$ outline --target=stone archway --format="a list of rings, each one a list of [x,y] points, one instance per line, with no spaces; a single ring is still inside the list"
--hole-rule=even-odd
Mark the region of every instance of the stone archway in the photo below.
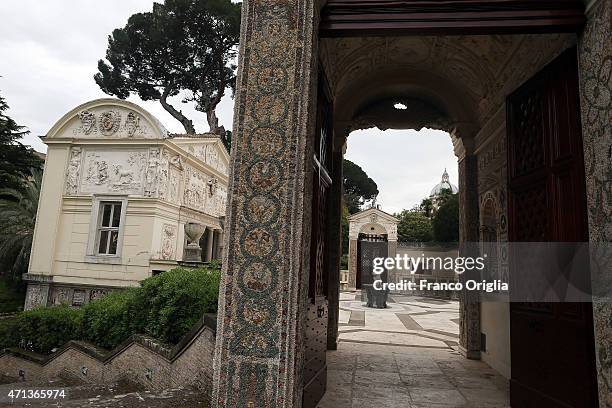
[[[225,276],[221,288],[213,393],[214,405],[237,407],[300,407],[302,399],[302,378],[305,305],[309,264],[311,185],[313,147],[311,143],[314,125],[319,47],[317,39],[319,4],[310,0],[277,2],[248,1],[243,4],[243,24],[232,156],[231,190],[223,266]],[[527,76],[551,58],[550,36],[534,35],[522,39],[513,52],[516,63],[525,68],[523,72],[510,66],[500,67],[490,82],[488,74],[456,60],[444,62],[454,67],[456,76],[471,76],[476,95],[470,95],[472,112],[479,114],[469,117],[460,114],[462,107],[443,106],[451,120],[438,125],[452,131],[459,162],[460,181],[461,237],[462,241],[479,241],[478,195],[479,169],[485,166],[488,147],[477,153],[478,137],[494,131],[503,117],[503,97]],[[610,36],[610,1],[600,0],[591,15],[580,43],[581,73],[584,81],[596,81],[599,88],[609,91],[609,66],[605,64],[612,51],[603,39]],[[587,169],[590,225],[593,239],[602,238],[609,229],[609,208],[593,201],[605,187],[605,176],[597,169],[606,167],[607,157],[592,153],[593,169]],[[582,90],[586,153],[605,151],[603,139],[590,135],[604,135],[609,121],[593,111],[609,115],[612,108],[599,106],[591,91],[593,87],[586,86]],[[477,356],[479,351],[479,300],[463,298],[461,344],[468,355]],[[595,309],[597,347],[603,350],[610,341],[610,329],[606,324],[610,305],[598,304]],[[605,368],[609,358],[599,353],[600,402],[608,400],[611,381]],[[352,128],[353,116],[336,118],[335,136],[342,140]],[[434,95],[423,95],[429,105],[425,110],[433,123],[442,111]],[[452,37],[446,44],[443,37],[435,37],[431,48],[434,62],[441,62],[435,51],[453,48]],[[358,117],[362,124],[371,121],[366,112]],[[340,152],[342,143],[335,143],[334,152]],[[480,62],[486,60],[486,56],[471,56]],[[470,54],[464,49],[454,54]],[[482,122],[483,111],[489,121]],[[441,49],[435,39],[443,40]],[[462,97],[455,101],[462,106]],[[374,111],[376,105],[366,105]]]
[[[400,221],[392,216],[377,208],[370,208],[349,216],[349,281],[348,285],[349,289],[361,289],[358,267],[359,252],[358,247],[360,236],[367,235],[374,235],[382,237],[386,243],[388,257],[395,257],[397,250],[397,225]]]

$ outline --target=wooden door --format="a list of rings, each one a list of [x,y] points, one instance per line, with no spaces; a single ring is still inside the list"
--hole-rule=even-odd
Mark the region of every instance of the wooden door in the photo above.
[[[588,240],[584,170],[578,89],[577,55],[575,48],[567,51],[509,96],[507,107],[509,202],[509,238],[511,242],[582,242]],[[510,303],[511,340],[511,406],[516,407],[596,407],[597,403],[592,307],[590,303]],[[521,261],[510,258],[510,274]],[[586,267],[583,274],[590,273]]]
[[[326,361],[328,316],[327,283],[327,229],[329,208],[328,207],[328,197],[332,181],[330,176],[331,172],[332,114],[331,98],[321,69],[319,81],[315,143],[315,150],[313,158],[313,193],[311,227],[311,249],[309,279],[309,286],[305,346],[304,379],[303,408],[315,408],[325,392],[326,386]]]
[[[357,271],[358,281],[357,289],[361,289],[363,284],[373,284],[373,262],[374,258],[386,258],[388,255],[388,242],[383,239],[360,239],[358,242],[358,251],[359,267]],[[387,282],[387,270],[379,277],[385,282]]]

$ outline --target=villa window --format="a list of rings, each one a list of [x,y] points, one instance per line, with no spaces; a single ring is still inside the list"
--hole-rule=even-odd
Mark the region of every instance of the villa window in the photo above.
[[[121,222],[122,206],[122,202],[100,202],[99,221],[97,231],[97,255],[117,255],[117,252]]]
[[[126,212],[128,204],[127,196],[122,196],[110,195],[100,196],[94,195],[92,198],[91,217],[88,244],[85,259],[86,262],[97,263],[121,264],[121,255],[123,243],[123,238],[126,221]]]

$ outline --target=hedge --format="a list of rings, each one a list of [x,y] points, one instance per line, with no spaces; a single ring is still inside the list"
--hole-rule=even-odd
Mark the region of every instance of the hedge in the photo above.
[[[20,340],[20,345],[32,351],[44,354],[48,354],[54,349],[73,339],[78,335],[81,325],[83,311],[63,305],[49,308],[41,307],[21,313],[17,320],[17,335]]]
[[[113,348],[132,335],[138,332],[139,328],[132,319],[130,312],[135,303],[140,289],[135,288],[125,289],[126,290],[112,292],[100,299],[90,303],[83,307],[83,316],[81,330],[81,338],[104,348]]]
[[[46,354],[70,340],[86,340],[100,347],[110,349],[120,344],[134,334],[147,334],[165,343],[176,344],[193,326],[203,314],[216,312],[221,271],[209,269],[189,269],[177,268],[147,279],[141,282],[141,287],[115,291],[98,300],[92,302],[79,309],[66,306],[39,308],[21,313],[18,318],[7,321],[0,321],[0,349],[19,345],[35,352]]]
[[[144,324],[144,332],[164,342],[175,344],[187,333],[204,313],[216,313],[220,280],[220,274],[219,270],[194,269],[178,269],[170,273],[163,273],[153,278],[145,280],[142,285],[142,292],[138,295],[143,305],[138,309],[147,312],[139,315],[139,324]]]

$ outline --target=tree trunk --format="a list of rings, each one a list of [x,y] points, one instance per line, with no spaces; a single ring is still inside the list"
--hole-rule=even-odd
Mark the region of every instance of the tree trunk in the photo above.
[[[208,123],[210,128],[210,132],[218,135],[223,136],[225,135],[225,130],[223,126],[219,126],[218,119],[216,115],[215,108],[214,106],[213,108],[212,108],[206,112],[207,118]]]
[[[163,93],[161,99],[160,97],[160,102],[163,108],[182,124],[185,130],[188,135],[194,135],[196,132],[192,121],[187,118],[182,112],[177,110],[171,105],[167,102],[167,98],[170,91],[168,87]]]

